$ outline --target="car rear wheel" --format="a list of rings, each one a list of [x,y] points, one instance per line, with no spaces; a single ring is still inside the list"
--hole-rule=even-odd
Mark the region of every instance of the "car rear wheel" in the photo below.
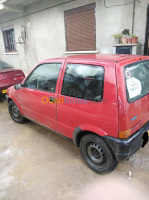
[[[87,135],[86,135],[81,139],[80,146],[80,150],[83,157],[88,166],[97,173],[102,174],[110,172],[115,169],[118,163],[115,158],[112,151],[107,143],[105,142],[98,136],[90,134]]]
[[[15,122],[20,123],[20,124],[25,122],[25,119],[20,112],[19,109],[16,104],[12,101],[10,101],[8,105],[8,107],[9,113],[11,117]]]

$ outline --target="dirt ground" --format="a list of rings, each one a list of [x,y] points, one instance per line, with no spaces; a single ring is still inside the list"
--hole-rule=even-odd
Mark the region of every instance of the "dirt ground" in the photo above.
[[[8,113],[6,103],[4,99],[1,99],[0,104],[0,200],[42,200],[40,199],[49,200],[74,200],[82,191],[85,186],[95,180],[110,176],[118,177],[122,177],[129,182],[135,182],[139,183],[141,188],[144,192],[149,190],[149,143],[142,149],[141,149],[133,156],[129,160],[119,164],[115,171],[110,174],[102,176],[95,173],[87,167],[80,155],[79,149],[75,147],[75,145],[69,141],[59,136],[32,122],[28,122],[22,125],[13,122]]]

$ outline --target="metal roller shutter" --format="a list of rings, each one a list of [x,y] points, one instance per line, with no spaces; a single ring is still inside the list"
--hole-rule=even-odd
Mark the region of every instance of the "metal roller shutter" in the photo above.
[[[77,8],[71,10],[65,11],[65,20],[66,40],[66,45],[67,51],[75,51],[92,50],[96,50],[96,29],[95,10],[95,4],[89,4],[89,5]]]

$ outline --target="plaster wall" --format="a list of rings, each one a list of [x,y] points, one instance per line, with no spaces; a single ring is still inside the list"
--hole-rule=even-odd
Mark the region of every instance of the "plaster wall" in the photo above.
[[[65,32],[64,15],[64,11],[67,10],[95,2],[95,0],[78,0],[66,3],[69,0],[44,0],[33,4],[26,8],[26,12],[21,14],[9,14],[4,16],[0,18],[0,27],[2,27],[10,25],[14,26],[17,50],[18,54],[16,55],[6,55],[5,52],[3,39],[2,35],[2,31],[0,31],[0,59],[1,59],[19,68],[23,69],[25,73],[26,73],[36,65],[36,63],[44,59],[55,57],[59,57],[63,56],[66,49]],[[112,53],[113,40],[112,35],[117,32],[121,32],[122,30],[126,28],[130,29],[130,34],[132,30],[132,22],[133,4],[126,5],[113,7],[109,8],[105,8],[103,0],[96,0],[96,49],[101,53]],[[134,25],[134,34],[139,35],[139,41],[142,45],[142,55],[143,53],[144,43],[145,37],[146,17],[147,5],[149,4],[149,0],[141,0],[140,3],[136,2],[135,16]],[[21,25],[25,26],[27,35],[26,44],[19,44],[18,39],[21,33]],[[126,0],[112,0],[106,0],[106,5],[109,6],[131,2]],[[39,10],[43,10],[39,12]],[[58,6],[56,5],[61,4]]]

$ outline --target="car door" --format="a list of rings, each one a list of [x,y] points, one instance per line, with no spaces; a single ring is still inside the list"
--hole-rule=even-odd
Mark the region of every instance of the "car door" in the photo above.
[[[61,67],[63,62],[62,61],[58,61],[58,62],[43,63],[36,67],[27,78],[24,83],[20,91],[20,100],[23,113],[24,116],[47,127],[51,128],[49,129],[57,130],[56,109],[56,105],[55,100],[57,97],[57,90],[62,68]]]
[[[67,137],[72,138],[73,132],[78,126],[81,130],[85,130],[99,133],[106,134],[116,135],[118,128],[118,117],[117,94],[115,72],[115,66],[113,62],[107,65],[104,61],[92,60],[83,60],[71,59],[69,58],[65,63],[64,71],[63,72],[59,89],[58,96],[59,102],[63,103],[58,103],[57,108],[58,131]]]

